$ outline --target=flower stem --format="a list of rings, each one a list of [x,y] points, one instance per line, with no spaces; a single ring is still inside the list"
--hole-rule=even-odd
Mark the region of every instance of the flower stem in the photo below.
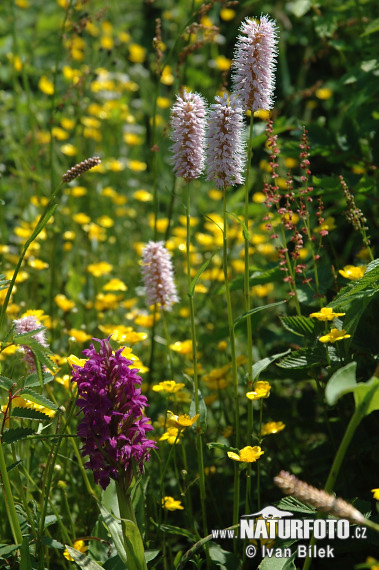
[[[15,509],[15,505],[8,475],[2,443],[0,443],[0,473],[4,491],[4,497],[8,518],[12,533],[15,544],[21,545],[23,540],[20,526]]]
[[[116,481],[116,489],[119,507],[120,515],[122,522],[123,535],[125,550],[127,558],[127,566],[128,570],[148,570],[143,552],[143,547],[142,538],[139,531],[134,511],[130,494],[130,488],[126,489],[122,477],[120,480]],[[133,532],[130,532],[130,522],[133,523]]]
[[[249,218],[249,178],[251,166],[252,154],[253,124],[253,112],[251,112],[248,145],[248,153],[246,173],[245,186],[244,224],[248,230]],[[247,313],[250,309],[250,298],[249,275],[249,233],[244,238],[245,255],[244,256],[244,290],[245,312]],[[253,382],[252,367],[253,363],[252,350],[252,333],[251,316],[249,315],[246,320],[247,326],[247,345],[248,367],[248,390],[252,391]]]

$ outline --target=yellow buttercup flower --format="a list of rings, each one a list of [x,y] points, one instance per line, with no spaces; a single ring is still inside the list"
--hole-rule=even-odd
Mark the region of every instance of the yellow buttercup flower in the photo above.
[[[283,422],[279,421],[280,422],[268,422],[262,426],[261,435],[263,436],[277,433],[285,428],[285,424]]]
[[[310,313],[310,317],[316,318],[320,321],[332,321],[334,318],[345,315],[345,313],[334,313],[332,308],[326,307],[325,308],[321,308],[320,312]]]
[[[246,393],[246,397],[251,400],[255,400],[263,398],[268,398],[270,394],[271,386],[268,381],[259,381],[255,383],[253,391]]]
[[[114,278],[104,285],[102,289],[105,291],[127,291],[127,286],[120,279]]]
[[[259,446],[250,447],[252,446],[247,446],[240,450],[238,454],[234,452],[226,452],[229,458],[235,461],[246,463],[251,463],[257,461],[264,453]]]
[[[68,364],[72,367],[74,365],[82,367],[84,367],[85,363],[86,363],[87,359],[80,359],[74,355],[70,355],[67,359]]]
[[[142,202],[147,202],[152,200],[153,198],[152,194],[149,192],[143,189],[141,189],[134,192],[133,197],[135,199]]]
[[[329,342],[334,343],[337,341],[349,338],[352,336],[350,334],[346,334],[346,330],[342,329],[343,330],[339,330],[335,328],[333,328],[329,333],[319,338],[319,341],[323,343],[327,343]]]
[[[178,429],[184,429],[193,425],[198,419],[200,414],[195,415],[191,418],[188,414],[182,414],[176,415],[172,412],[168,410],[167,413],[167,425],[170,427],[175,427]]]
[[[192,340],[186,340],[182,342],[178,341],[170,345],[169,346],[170,349],[174,351],[178,352],[183,355],[191,354],[192,352]]]
[[[162,500],[162,508],[172,511],[178,510],[182,510],[185,508],[181,505],[181,501],[173,499],[173,498],[169,496],[165,496]]]
[[[145,333],[140,333],[133,330],[131,326],[127,327],[123,325],[99,325],[99,329],[103,332],[108,335],[112,335],[112,340],[113,340],[119,343],[134,344],[141,341],[146,339],[148,335]]]
[[[183,383],[177,383],[173,380],[166,380],[168,381],[163,381],[159,382],[159,384],[153,386],[153,391],[160,392],[171,393],[175,393],[184,387],[186,385]]]
[[[179,443],[181,438],[183,437],[183,432],[179,428],[173,427],[168,427],[167,431],[159,438],[159,441],[166,441],[171,445]]]
[[[44,93],[48,95],[52,95],[54,92],[54,86],[52,82],[45,76],[42,76],[39,81],[38,86],[40,90]]]
[[[379,501],[379,488],[374,488],[376,489],[371,489],[372,494],[373,492],[373,497],[374,499]]]
[[[75,329],[73,328],[68,331],[69,336],[74,338],[78,343],[83,343],[91,339],[92,337],[84,331],[80,329]]]
[[[54,297],[55,301],[59,308],[60,308],[65,312],[67,312],[71,310],[75,305],[74,301],[70,300],[63,294],[59,294]]]
[[[356,280],[360,279],[364,275],[366,268],[366,266],[360,266],[346,265],[348,266],[344,266],[343,270],[339,270],[339,273],[344,277],[350,280]]]
[[[92,264],[89,264],[86,269],[88,270],[86,271],[92,274],[92,275],[96,277],[100,277],[105,274],[109,274],[112,270],[114,266],[104,261],[101,262],[96,263]]]
[[[86,545],[85,544],[83,540],[75,540],[72,547],[80,552],[84,553],[88,550],[88,546]],[[63,553],[64,557],[68,560],[70,561],[74,561],[74,560],[68,552],[67,548],[66,548]]]

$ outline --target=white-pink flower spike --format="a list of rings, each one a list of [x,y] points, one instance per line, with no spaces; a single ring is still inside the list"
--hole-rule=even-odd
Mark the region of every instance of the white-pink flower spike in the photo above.
[[[243,117],[241,105],[237,97],[233,95],[230,97],[225,93],[223,97],[215,96],[215,103],[211,105],[208,126],[207,138],[208,142],[207,149],[207,180],[213,181],[217,187],[222,188],[243,183],[243,172],[245,161],[245,145],[243,141]]]
[[[174,143],[172,147],[173,159],[173,167],[175,175],[189,181],[199,177],[202,173],[204,168],[204,146],[206,115],[207,111],[205,102],[202,96],[196,93],[184,91],[183,96],[178,96],[176,101],[171,110],[171,137]]]
[[[233,92],[239,96],[242,108],[253,112],[259,110],[270,110],[273,106],[273,96],[275,85],[275,76],[276,60],[278,52],[277,46],[278,42],[278,31],[275,21],[266,16],[261,16],[260,20],[246,18],[240,28],[241,35],[238,36],[232,67],[233,73],[232,79],[233,85]]]
[[[172,263],[170,255],[163,242],[157,242],[149,241],[143,250],[142,263],[142,272],[146,293],[147,304],[152,305],[159,304],[162,310],[170,311],[173,304],[179,301],[176,288],[174,281],[174,276]]]

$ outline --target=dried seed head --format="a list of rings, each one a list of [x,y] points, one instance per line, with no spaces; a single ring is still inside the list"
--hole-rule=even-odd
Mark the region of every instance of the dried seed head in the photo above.
[[[77,164],[66,172],[62,177],[63,182],[69,182],[80,176],[80,175],[96,166],[101,163],[101,159],[98,157],[91,157]]]
[[[320,490],[301,481],[291,474],[285,471],[281,471],[274,479],[274,483],[287,495],[291,495],[300,500],[313,506],[318,510],[335,516],[339,518],[346,519],[355,524],[366,524],[366,519],[362,514],[350,504],[344,500],[336,497],[324,491]]]

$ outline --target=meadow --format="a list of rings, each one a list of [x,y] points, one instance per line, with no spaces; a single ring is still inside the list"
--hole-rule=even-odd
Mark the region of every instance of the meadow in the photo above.
[[[375,0],[288,1],[220,0],[5,0],[0,7],[0,569],[177,570],[187,569],[379,569],[379,342],[378,175],[379,141],[379,23]],[[266,535],[268,506],[285,511],[288,520],[310,521],[316,531],[305,536]],[[350,539],[317,534],[316,527],[342,520],[349,526]],[[242,534],[252,514],[261,534]]]

